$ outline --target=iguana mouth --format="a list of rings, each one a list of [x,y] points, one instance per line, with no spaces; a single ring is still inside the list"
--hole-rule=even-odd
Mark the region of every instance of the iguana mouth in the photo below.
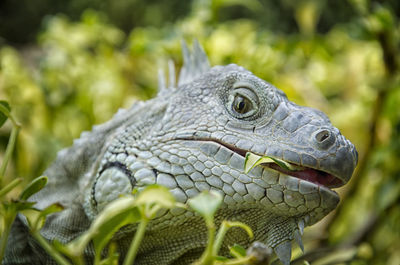
[[[262,156],[255,154],[251,152],[246,152],[245,158],[245,171],[249,172],[250,170],[246,169],[248,167],[246,164],[248,155],[251,155],[261,159],[266,158],[268,162],[263,163],[259,163],[258,166],[266,167],[284,174],[303,180],[307,181],[320,186],[324,186],[328,188],[333,188],[342,186],[344,183],[342,180],[327,172],[317,169],[298,164],[293,163],[279,159],[267,156]],[[231,149],[233,151],[237,153],[242,155],[243,151],[237,152]]]
[[[340,187],[340,186],[344,185],[343,181],[329,173],[319,170],[307,167],[305,166],[303,170],[293,171],[285,169],[274,163],[264,163],[266,164],[261,164],[261,166],[270,168],[274,170],[278,171],[284,174],[292,176],[297,178],[303,180],[319,185],[324,186],[330,188]]]
[[[317,185],[322,186],[329,188],[336,188],[344,185],[346,183],[341,179],[328,172],[322,170],[318,168],[314,168],[306,166],[299,164],[293,164],[295,163],[284,161],[288,164],[301,169],[292,170],[286,169],[280,166],[276,163],[263,163],[259,165],[259,166],[274,170],[287,175],[303,180],[310,182]],[[217,139],[203,138],[179,138],[179,140],[183,140],[208,141],[214,142],[236,153],[245,158],[247,153],[251,153],[258,156],[262,156],[265,154],[256,154],[247,150],[242,149],[230,144]]]
[[[320,186],[324,186],[328,188],[332,188],[337,187],[344,185],[342,180],[327,172],[317,169],[285,161],[281,159],[274,158],[269,156],[262,156],[255,154],[251,152],[247,152],[245,158],[245,172],[250,172],[249,168],[255,166],[251,165],[251,166],[246,165],[248,156],[256,157],[256,159],[261,159],[260,163],[252,163],[255,165],[265,167],[296,178],[307,181]],[[261,161],[266,160],[265,163]],[[241,152],[237,154],[244,153],[240,151]]]

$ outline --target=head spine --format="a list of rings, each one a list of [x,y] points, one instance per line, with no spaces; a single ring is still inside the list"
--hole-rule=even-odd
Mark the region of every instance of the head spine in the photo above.
[[[166,83],[164,69],[160,68],[158,71],[158,84],[159,94],[163,94],[165,90],[166,91],[175,89],[180,86],[191,82],[198,77],[210,69],[210,66],[207,55],[205,54],[204,50],[200,44],[196,38],[193,44],[192,52],[190,52],[186,43],[183,39],[182,42],[183,66],[180,72],[177,85],[175,78],[175,68],[174,63],[170,60],[168,63],[168,87]]]

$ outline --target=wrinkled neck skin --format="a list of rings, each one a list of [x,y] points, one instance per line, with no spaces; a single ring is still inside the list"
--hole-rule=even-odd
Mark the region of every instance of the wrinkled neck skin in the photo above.
[[[102,153],[84,180],[84,210],[91,221],[107,204],[119,196],[155,183],[168,187],[178,201],[184,203],[190,198],[205,190],[213,190],[223,195],[223,204],[216,217],[217,223],[224,219],[243,221],[253,229],[255,236],[254,241],[264,242],[275,251],[284,264],[290,263],[291,240],[296,239],[300,245],[304,227],[318,222],[338,205],[339,197],[333,188],[343,185],[349,180],[357,162],[357,154],[354,147],[330,122],[322,112],[309,108],[299,106],[289,101],[283,92],[239,66],[215,66],[193,81],[160,94],[155,98],[142,104],[136,114],[139,118],[123,124],[105,141]],[[167,256],[161,251],[165,248],[169,261],[183,264],[199,256],[207,241],[205,227],[202,220],[192,212],[180,209],[162,212],[152,223],[139,252],[139,262]],[[303,167],[296,173],[285,171],[274,165],[259,165],[246,174],[244,170],[245,156],[247,151],[260,156],[265,155]],[[228,233],[223,247],[237,243],[247,246],[252,242],[242,230],[234,229]]]

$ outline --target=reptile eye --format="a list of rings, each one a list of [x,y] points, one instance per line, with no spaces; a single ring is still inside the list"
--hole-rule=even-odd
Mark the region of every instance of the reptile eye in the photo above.
[[[258,113],[259,105],[259,100],[257,95],[251,85],[243,82],[239,82],[239,83],[235,85],[233,90],[231,90],[229,94],[228,99],[226,106],[231,115],[239,119],[246,119],[248,120],[254,118],[254,115]]]
[[[252,104],[250,100],[240,95],[236,95],[233,101],[232,107],[234,111],[240,114],[244,114],[248,112],[252,109]]]

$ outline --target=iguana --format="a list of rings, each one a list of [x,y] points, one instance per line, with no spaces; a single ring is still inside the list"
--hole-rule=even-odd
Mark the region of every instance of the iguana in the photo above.
[[[32,198],[40,209],[57,202],[63,205],[66,209],[48,217],[41,233],[48,240],[58,239],[62,242],[67,242],[75,238],[89,227],[91,222],[106,204],[119,196],[155,183],[166,186],[179,202],[185,202],[203,190],[214,190],[223,195],[223,204],[216,216],[217,223],[224,219],[243,221],[254,230],[254,240],[263,242],[271,248],[285,265],[290,264],[291,242],[295,238],[300,245],[303,228],[319,221],[337,206],[340,196],[331,189],[344,185],[350,178],[357,163],[358,156],[355,147],[330,122],[327,116],[320,111],[292,103],[281,90],[255,76],[243,67],[234,64],[210,67],[207,57],[196,40],[192,52],[183,44],[184,63],[176,85],[174,66],[170,64],[168,86],[161,70],[159,74],[159,91],[156,97],[148,101],[135,103],[130,109],[119,111],[109,122],[93,127],[92,132],[84,132],[72,146],[59,152],[55,161],[44,173],[49,179],[47,186]],[[140,247],[136,264],[188,264],[198,258],[203,251],[207,241],[206,227],[200,217],[188,211],[178,208],[164,213],[152,222]],[[30,236],[23,216],[18,216],[14,224],[3,264],[51,264],[55,263]],[[266,156],[296,167],[294,171],[283,168],[274,163],[265,163],[245,173],[244,166],[245,158],[248,153],[262,157]],[[252,242],[243,231],[233,229],[228,233],[224,243],[223,251],[235,242],[248,247]],[[116,239],[122,258],[130,243],[133,232],[121,233]],[[86,252],[88,264],[93,256],[93,250],[90,246]]]

